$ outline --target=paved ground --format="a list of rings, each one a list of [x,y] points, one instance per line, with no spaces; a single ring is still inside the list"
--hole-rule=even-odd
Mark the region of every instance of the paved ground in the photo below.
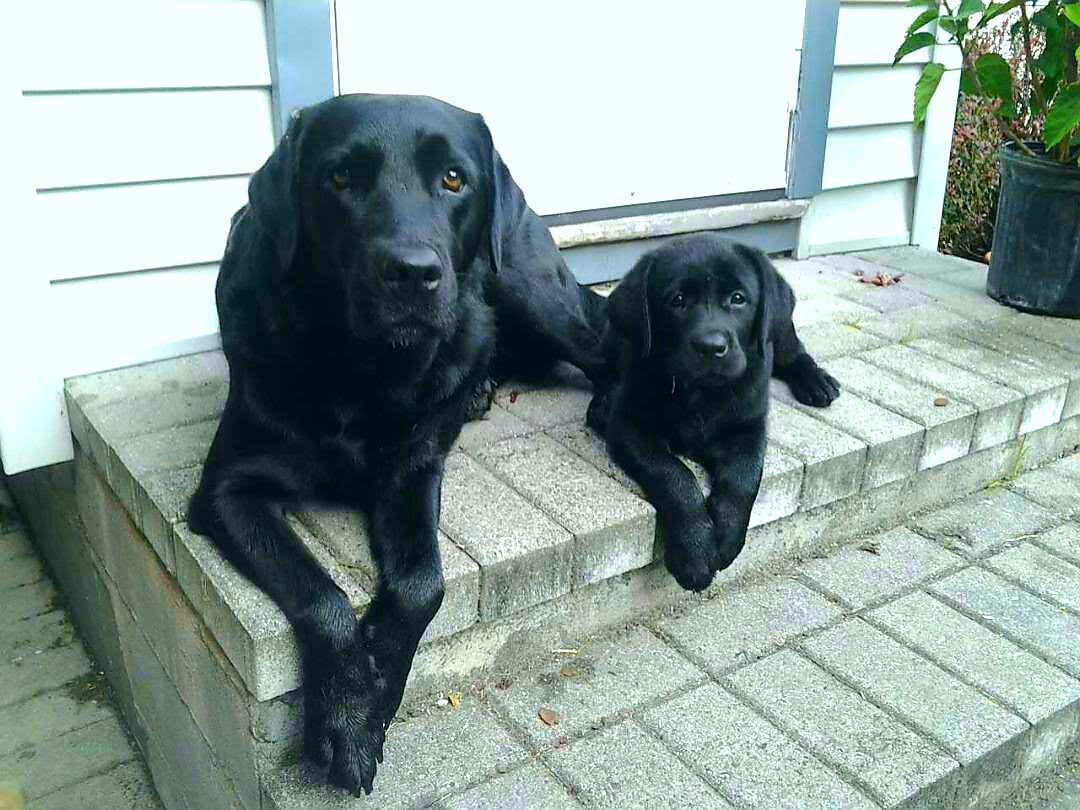
[[[1043,776],[1030,783],[1016,793],[1000,803],[994,810],[1075,810],[1080,807],[1080,746],[1071,752],[1065,759]]]
[[[759,581],[608,636],[553,653],[548,660],[394,725],[377,787],[381,807],[414,807],[426,797],[439,808],[708,807],[814,808],[903,806],[951,807],[1015,788],[1020,773],[1032,774],[1063,759],[1080,722],[1080,511],[1074,495],[1080,483],[1080,454],[979,492],[827,558],[809,560],[781,577]],[[320,785],[310,767],[289,763],[269,779],[270,808],[365,808]],[[1075,769],[1063,764],[1043,781],[1001,805],[1060,810],[1075,789]]]
[[[7,810],[21,807],[14,797],[24,793],[29,810],[154,810],[160,806],[147,773],[110,703],[104,678],[88,658],[63,607],[62,599],[48,578],[6,493],[0,484],[0,641],[0,808]]]
[[[1075,729],[1080,681],[1080,508],[1070,496],[1080,484],[1079,454],[981,492],[830,557],[808,561],[785,577],[763,580],[638,626],[552,654],[551,659],[448,701],[394,726],[379,783],[380,806],[468,808],[653,807],[872,807],[954,791],[959,767],[995,772],[1025,767],[1033,756],[1062,758],[1053,770],[999,806],[1057,810],[1080,806],[1080,754],[1054,750],[1053,717],[1068,716]],[[158,799],[110,704],[104,684],[88,659],[5,494],[0,494],[0,611],[11,620],[0,631],[0,781],[25,787],[31,808],[158,808]],[[270,786],[271,807],[343,807],[339,793],[303,789],[305,768],[289,765]]]

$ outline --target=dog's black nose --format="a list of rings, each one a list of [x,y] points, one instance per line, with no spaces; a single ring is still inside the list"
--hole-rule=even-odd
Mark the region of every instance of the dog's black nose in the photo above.
[[[693,348],[701,355],[706,358],[717,357],[722,357],[727,354],[729,347],[729,340],[724,334],[717,332],[696,336],[692,342]]]
[[[380,275],[384,281],[393,286],[419,291],[434,292],[439,286],[443,271],[442,262],[434,250],[426,247],[418,247],[396,251],[387,255],[380,268]]]

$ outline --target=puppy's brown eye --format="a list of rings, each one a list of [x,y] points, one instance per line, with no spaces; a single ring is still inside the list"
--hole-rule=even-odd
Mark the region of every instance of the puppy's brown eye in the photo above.
[[[461,171],[453,168],[447,170],[442,179],[442,186],[449,191],[456,193],[460,192],[464,186],[465,182],[464,177]]]
[[[338,191],[344,191],[350,186],[350,176],[347,169],[337,169],[330,175],[330,183],[333,188]]]
[[[670,300],[670,304],[672,308],[679,309],[683,308],[686,303],[685,295],[681,293],[675,293]]]
[[[740,306],[744,304],[748,301],[745,296],[742,292],[736,291],[731,296],[730,301],[732,305]]]

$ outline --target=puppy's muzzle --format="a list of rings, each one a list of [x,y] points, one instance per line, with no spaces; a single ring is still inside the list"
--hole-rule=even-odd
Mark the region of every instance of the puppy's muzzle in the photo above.
[[[704,362],[710,362],[724,358],[728,354],[730,347],[730,341],[727,335],[721,332],[710,332],[694,337],[691,342],[692,347]]]

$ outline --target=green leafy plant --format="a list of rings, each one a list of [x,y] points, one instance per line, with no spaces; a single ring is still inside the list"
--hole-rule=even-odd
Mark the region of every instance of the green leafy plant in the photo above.
[[[994,119],[1004,135],[1022,152],[1031,156],[1036,154],[1017,127],[1018,120],[1042,119],[1044,156],[1065,163],[1080,163],[1080,2],[1061,2],[1057,0],[1007,0],[1000,2],[972,0],[909,0],[909,5],[925,7],[906,32],[907,36],[896,53],[894,64],[908,54],[939,44],[958,46],[962,57],[961,90],[966,96],[995,100]],[[996,18],[1017,9],[1020,17],[1011,28],[1022,58],[1011,64],[1001,52],[981,52],[975,46],[979,36]],[[914,116],[917,127],[924,121],[928,106],[947,69],[940,61],[926,64],[915,88]],[[1025,78],[1030,81],[1031,93],[1017,92]]]

